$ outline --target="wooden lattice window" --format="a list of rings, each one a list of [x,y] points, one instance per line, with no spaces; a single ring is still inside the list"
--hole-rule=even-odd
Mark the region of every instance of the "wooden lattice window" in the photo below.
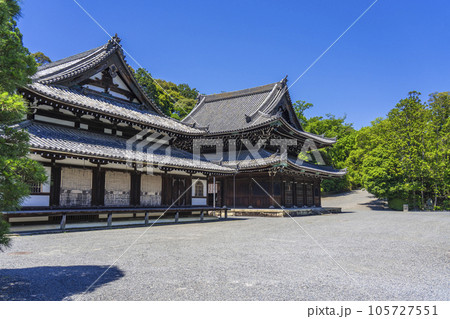
[[[30,185],[30,193],[33,194],[38,193],[42,193],[43,191],[43,184],[41,183],[33,183],[31,184]]]
[[[195,184],[195,193],[194,191],[195,197],[202,197],[204,196],[203,191],[203,183],[201,181],[197,181]]]

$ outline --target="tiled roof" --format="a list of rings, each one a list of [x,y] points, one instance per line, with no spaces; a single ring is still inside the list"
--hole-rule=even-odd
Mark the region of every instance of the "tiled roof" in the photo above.
[[[210,134],[223,134],[252,129],[278,121],[282,122],[287,130],[306,138],[310,138],[322,144],[332,144],[336,142],[336,139],[327,138],[303,131],[297,120],[286,120],[281,114],[277,112],[277,106],[285,95],[288,101],[286,107],[294,118],[295,116],[291,104],[285,77],[282,81],[266,85],[248,89],[204,96],[200,95],[196,106],[191,112],[182,122],[200,128],[206,128]]]
[[[136,161],[151,164],[175,167],[183,169],[201,170],[225,173],[233,173],[233,169],[215,164],[207,161],[203,159],[199,160],[194,160],[191,153],[171,147],[170,155],[166,154],[166,149],[159,148],[147,154],[147,149],[138,150],[127,145],[127,140],[118,136],[95,133],[83,130],[54,125],[39,123],[31,121],[27,121],[19,125],[28,131],[30,136],[30,146],[31,150],[42,150],[68,154],[110,159],[120,161]]]
[[[124,76],[129,79],[140,98],[141,102],[148,108],[153,110],[163,116],[165,116],[161,110],[139,85],[125,60],[119,38],[116,34],[104,45],[60,60],[38,67],[37,71],[31,78],[33,83],[39,83],[47,85],[65,85],[67,81],[80,79],[84,73],[88,73],[94,68],[97,72],[107,67],[109,62],[113,56],[117,56],[122,66],[121,70],[125,73]]]
[[[233,131],[248,127],[253,126],[268,120],[271,116],[268,114],[256,114],[260,111],[272,103],[276,95],[280,83],[278,82],[262,86],[238,91],[209,95],[200,95],[198,104],[186,118],[181,121],[187,123],[201,127],[207,127],[209,132]],[[254,121],[248,121],[253,114]]]
[[[284,95],[288,100],[286,108],[288,108],[293,117],[296,117],[293,111],[285,78],[279,82],[265,85],[243,90],[209,95],[200,95],[196,106],[182,122],[198,128],[205,128],[211,135],[226,134],[253,129],[263,126],[269,125],[278,121],[284,125],[285,129],[291,133],[299,135],[304,138],[308,138],[325,145],[336,143],[336,138],[328,138],[311,133],[303,131],[298,121],[286,120],[276,109]]]
[[[235,168],[237,167],[240,170],[247,170],[282,165],[297,171],[305,172],[314,174],[318,173],[322,175],[339,177],[346,175],[346,170],[335,169],[328,166],[318,165],[306,162],[292,156],[289,156],[285,159],[282,158],[281,154],[277,153],[273,153],[261,148],[262,149],[256,150],[252,153],[247,150],[243,151],[237,151],[235,155],[231,154],[227,152],[223,154],[223,160],[222,165]]]
[[[118,46],[113,42],[109,42],[106,44],[101,46],[75,55],[50,63],[40,66],[35,74],[31,78],[34,82],[38,82],[48,84],[56,82],[83,72],[92,67],[97,65],[102,62],[113,53],[114,53]]]
[[[82,93],[83,91],[56,86],[37,83],[33,83],[28,86],[29,89],[49,98],[59,101],[72,104],[84,108],[105,114],[114,117],[120,117],[127,120],[138,122],[155,127],[177,131],[181,133],[204,134],[203,130],[193,128],[169,117],[165,117],[147,110],[139,109],[139,105],[122,101],[92,93]]]

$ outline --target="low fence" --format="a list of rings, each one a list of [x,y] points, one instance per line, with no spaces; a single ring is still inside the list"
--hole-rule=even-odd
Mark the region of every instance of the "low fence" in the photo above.
[[[124,217],[131,217],[135,219],[142,217],[143,219],[143,223],[146,227],[150,225],[150,215],[156,215],[160,217],[168,218],[172,218],[174,223],[178,223],[180,220],[180,213],[183,214],[190,213],[192,216],[194,212],[199,212],[199,221],[203,221],[206,213],[213,212],[221,218],[228,219],[228,208],[200,207],[191,207],[175,207],[167,208],[161,207],[141,208],[113,208],[79,209],[62,209],[40,210],[16,211],[2,212],[3,218],[8,221],[20,222],[21,217],[27,220],[31,218],[42,217],[60,217],[60,230],[64,231],[68,222],[68,217],[83,217],[94,216],[106,218],[106,223],[105,227],[109,228],[113,226],[113,216]],[[126,214],[133,214],[130,216],[126,216]]]

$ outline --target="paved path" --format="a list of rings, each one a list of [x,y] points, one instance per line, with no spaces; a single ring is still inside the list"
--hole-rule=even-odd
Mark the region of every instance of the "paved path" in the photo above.
[[[332,195],[327,196],[322,198],[322,207],[341,207],[343,211],[372,211],[389,210],[386,202],[378,199],[366,191],[362,190],[357,190],[353,191],[340,194]]]
[[[363,204],[368,195],[357,191],[347,197],[336,197],[324,200],[345,204],[346,210],[356,212],[294,218],[302,227],[289,218],[240,218],[223,222],[162,226],[147,228],[119,229],[83,232],[14,237],[12,248],[0,254],[0,300],[71,300],[79,298],[88,300],[450,300],[450,213],[409,213],[374,210]],[[86,294],[81,295],[121,254],[124,254]],[[312,236],[326,251],[322,250],[308,234]],[[126,250],[138,238],[137,242]]]

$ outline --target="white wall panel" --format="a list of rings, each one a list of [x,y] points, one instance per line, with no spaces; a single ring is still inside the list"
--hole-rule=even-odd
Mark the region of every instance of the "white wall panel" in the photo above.
[[[60,202],[60,206],[91,206],[92,190],[92,170],[90,169],[73,168],[63,167],[61,170],[61,185]]]
[[[141,187],[140,202],[141,206],[157,206],[161,205],[162,178],[158,175],[152,175],[142,174],[141,177]]]
[[[128,206],[130,203],[131,177],[131,175],[127,172],[110,171],[106,171],[105,176],[105,206]]]

